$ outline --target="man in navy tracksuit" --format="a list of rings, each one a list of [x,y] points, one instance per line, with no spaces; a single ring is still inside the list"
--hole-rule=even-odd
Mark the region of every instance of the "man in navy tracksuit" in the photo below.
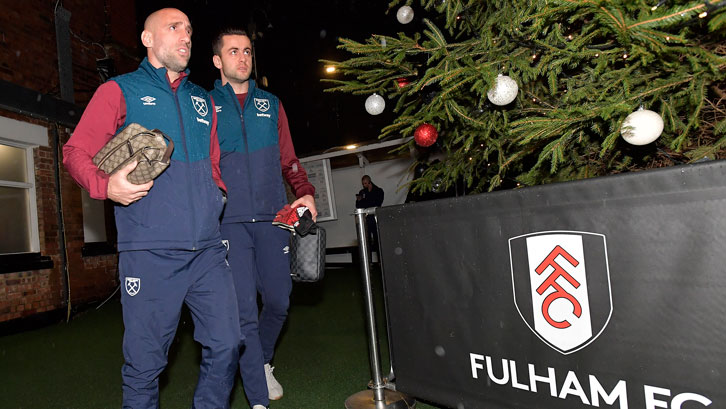
[[[252,66],[252,53],[250,38],[242,30],[228,30],[219,34],[213,44],[214,53],[213,61],[222,76],[211,93],[217,106],[222,176],[228,186],[229,198],[222,220],[222,237],[230,242],[228,260],[233,273],[245,346],[240,359],[240,371],[247,397],[254,409],[266,408],[270,400],[282,398],[282,388],[273,375],[270,364],[278,336],[286,319],[292,285],[288,256],[289,232],[270,224],[276,214],[287,202],[283,179],[287,181],[297,199],[291,206],[303,205],[308,207],[315,218],[314,189],[295,155],[284,110],[277,97],[257,87],[254,81],[249,79]],[[261,295],[263,306],[258,319],[257,292]]]
[[[147,17],[141,39],[147,50],[147,56],[136,71],[116,77],[99,87],[84,113],[73,135],[63,149],[65,165],[71,175],[96,199],[110,199],[118,203],[115,212],[118,234],[119,268],[124,327],[123,352],[125,362],[122,368],[123,408],[150,409],[159,407],[159,375],[167,364],[168,351],[175,334],[183,303],[188,306],[195,324],[194,337],[203,347],[199,378],[192,405],[196,409],[229,408],[229,397],[234,381],[241,342],[239,318],[231,273],[225,260],[226,250],[222,243],[219,221],[223,208],[223,188],[219,168],[219,147],[215,129],[216,117],[212,100],[205,90],[188,81],[186,68],[191,49],[191,26],[186,15],[177,9],[162,9]],[[117,133],[131,123],[138,123],[149,129],[159,129],[173,140],[174,149],[170,166],[155,180],[142,185],[131,184],[125,177],[136,167],[135,162],[109,177],[92,163],[92,157]]]

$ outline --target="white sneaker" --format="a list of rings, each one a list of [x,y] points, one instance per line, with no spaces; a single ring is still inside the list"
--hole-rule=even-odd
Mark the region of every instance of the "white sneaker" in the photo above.
[[[283,389],[279,382],[275,378],[273,374],[274,369],[269,363],[264,365],[266,379],[267,383],[268,391],[268,396],[270,400],[278,400],[282,398],[283,394]],[[257,409],[256,407],[252,409]]]
[[[252,409],[268,409],[268,408],[262,405],[254,405]]]

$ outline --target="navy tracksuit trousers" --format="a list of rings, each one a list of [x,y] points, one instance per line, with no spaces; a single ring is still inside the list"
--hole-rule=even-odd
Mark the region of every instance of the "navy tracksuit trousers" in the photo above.
[[[239,310],[241,332],[245,340],[239,363],[244,389],[251,406],[258,404],[268,407],[269,401],[264,369],[264,364],[271,361],[276,343],[287,316],[292,285],[289,262],[289,232],[273,225],[269,222],[249,222],[241,223],[221,224],[222,238],[229,241],[228,259],[233,275]],[[259,291],[263,305],[258,317],[257,297]]]
[[[183,303],[189,307],[194,324],[194,339],[203,346],[198,383],[194,395],[192,409],[228,409],[230,393],[234,384],[241,340],[238,314],[231,273],[225,261],[226,250],[221,242],[218,246],[195,251],[163,250],[122,251],[119,255],[119,264],[124,327],[123,352],[125,362],[122,368],[123,409],[159,409],[159,376],[167,364],[168,352],[177,328]]]

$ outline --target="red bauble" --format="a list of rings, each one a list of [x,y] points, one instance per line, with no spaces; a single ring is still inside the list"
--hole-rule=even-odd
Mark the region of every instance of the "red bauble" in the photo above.
[[[396,81],[399,89],[403,88],[410,84],[410,82],[411,82],[409,78],[401,77],[403,78],[398,78]]]
[[[438,137],[438,132],[436,128],[432,125],[425,123],[417,128],[414,133],[414,138],[416,143],[421,146],[426,147],[433,145],[436,141]]]

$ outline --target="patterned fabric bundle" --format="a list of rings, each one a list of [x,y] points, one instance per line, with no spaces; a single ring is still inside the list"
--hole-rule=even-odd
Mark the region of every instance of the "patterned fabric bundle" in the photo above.
[[[93,158],[93,162],[104,172],[111,175],[131,162],[138,161],[137,167],[127,175],[127,179],[134,184],[144,184],[154,179],[164,171],[169,165],[174,146],[170,138],[157,129],[150,131],[136,123],[132,123],[110,140]]]

